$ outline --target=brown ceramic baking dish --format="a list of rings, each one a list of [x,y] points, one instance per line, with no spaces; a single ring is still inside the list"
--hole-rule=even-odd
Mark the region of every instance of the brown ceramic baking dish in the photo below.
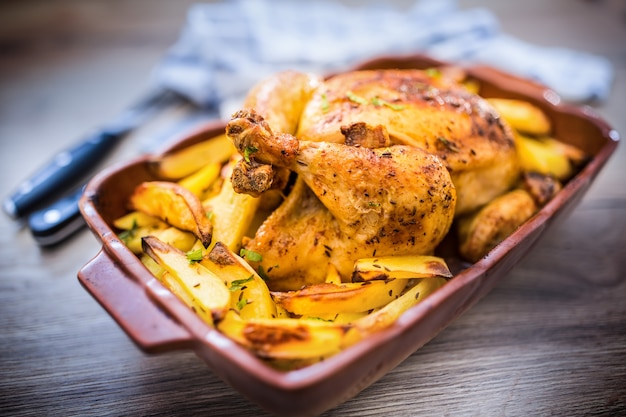
[[[285,372],[272,369],[249,352],[206,324],[158,281],[120,240],[111,225],[112,220],[125,213],[128,197],[136,185],[143,181],[155,179],[150,169],[147,156],[107,169],[95,177],[87,186],[80,203],[82,213],[92,231],[102,243],[102,250],[78,272],[80,282],[116,321],[143,351],[153,353],[182,349],[194,351],[216,374],[242,394],[276,415],[316,415],[353,397],[399,364],[490,291],[525,254],[550,225],[572,209],[579,201],[615,149],[619,139],[618,133],[586,107],[573,107],[562,103],[554,92],[530,82],[484,67],[471,67],[467,71],[481,83],[481,96],[521,98],[539,105],[553,120],[556,137],[587,152],[592,157],[581,171],[546,205],[520,228],[479,261],[471,265],[461,265],[451,253],[445,256],[456,274],[450,282],[424,301],[406,312],[393,326],[324,361],[302,369]],[[442,63],[421,56],[383,57],[363,63],[354,68],[428,68]],[[183,138],[165,152],[170,152],[223,133],[224,122],[216,122],[205,126]]]

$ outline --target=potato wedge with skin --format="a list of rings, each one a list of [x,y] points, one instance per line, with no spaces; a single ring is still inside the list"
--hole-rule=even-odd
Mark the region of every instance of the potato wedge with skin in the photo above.
[[[140,232],[139,228],[158,230],[164,229],[163,225],[168,225],[159,218],[140,211],[136,210],[114,220],[113,225],[117,228],[124,231]],[[218,178],[221,167],[218,163],[207,165],[202,169],[194,174],[181,180],[179,184],[198,196]],[[133,248],[140,250],[141,246],[140,238],[151,233],[134,233],[135,238]],[[128,232],[124,234],[128,237]]]
[[[178,184],[184,187],[199,197],[219,178],[221,167],[220,163],[215,162],[213,163],[209,163],[196,172],[178,181]]]
[[[149,256],[142,251],[139,257],[142,263],[155,277],[161,281],[163,274],[167,272],[159,265]]]
[[[113,225],[117,228],[121,230],[130,230],[135,229],[140,227],[157,226],[167,224],[155,216],[149,215],[145,213],[137,211],[132,212],[127,214],[114,220]]]
[[[526,190],[516,189],[493,200],[476,213],[458,219],[459,252],[468,261],[475,262],[482,258],[485,254],[517,229],[522,223],[530,218],[538,209],[535,200]]]
[[[552,129],[551,122],[543,111],[538,107],[526,101],[512,99],[494,98],[488,98],[487,100],[513,129],[534,136],[540,136],[549,135]]]
[[[364,258],[357,260],[352,277],[353,282],[367,281],[377,279],[401,279],[422,278],[438,276],[449,278],[452,276],[444,259],[439,257],[423,255],[413,256],[395,256]]]
[[[176,183],[159,181],[143,182],[136,187],[130,198],[130,205],[134,209],[159,218],[174,227],[191,232],[198,238],[204,247],[208,247],[211,243],[213,227],[199,199],[190,191]]]
[[[543,206],[549,201],[562,189],[562,185],[560,181],[552,176],[533,172],[524,172],[522,178],[522,187],[529,192],[539,206]]]
[[[261,358],[282,359],[320,359],[338,353],[346,347],[358,340],[358,335],[348,326],[316,320],[303,320],[291,318],[242,320],[232,309],[217,325],[218,330],[231,338],[241,345],[249,349]]]
[[[300,290],[284,292],[271,292],[275,302],[283,307],[292,314],[316,317],[325,317],[339,313],[351,313],[366,312],[384,305],[398,297],[406,286],[407,280],[391,279],[393,280],[376,280],[367,282],[334,284],[325,283],[310,285]]]
[[[185,295],[181,297],[188,305],[208,323],[212,323],[223,318],[230,307],[231,299],[231,293],[222,279],[197,262],[190,262],[185,253],[167,244],[152,236],[142,238],[144,252],[166,271],[177,284],[171,286],[178,292],[184,291]]]
[[[194,303],[194,299],[181,283],[175,278],[172,274],[165,270],[164,269],[159,279],[163,285],[167,287],[170,291],[188,306],[193,309]],[[213,325],[213,320],[212,316],[201,316],[204,320]]]
[[[241,244],[242,239],[254,220],[256,212],[259,206],[261,199],[245,194],[240,194],[234,191],[230,178],[226,178],[219,193],[213,197],[208,199],[203,202],[206,211],[210,213],[211,219],[214,225],[213,230],[214,240],[222,242],[231,250],[237,252]]]
[[[556,152],[565,155],[573,166],[576,167],[580,165],[585,162],[588,157],[582,150],[574,146],[558,140],[552,137],[543,137],[538,139],[543,142],[546,146],[552,149]]]
[[[236,152],[231,140],[224,134],[190,146],[176,152],[168,154],[152,161],[150,164],[157,177],[170,180],[178,180],[192,174],[208,164],[215,163],[224,163]]]
[[[524,172],[534,172],[546,175],[550,175],[560,180],[565,180],[572,176],[574,172],[574,167],[568,156],[564,153],[560,147],[554,146],[554,142],[549,142],[542,139],[531,138],[523,135],[516,135],[516,143],[520,164]]]
[[[346,312],[342,313],[335,313],[326,315],[310,316],[303,316],[299,319],[308,320],[319,320],[337,323],[338,324],[351,324],[356,320],[364,317],[370,313],[366,312],[360,312],[356,313],[350,312]]]
[[[199,262],[205,267],[223,280],[231,292],[231,308],[237,311],[242,319],[255,318],[276,318],[279,314],[265,282],[244,260],[229,249],[221,242],[216,242],[212,250]]]
[[[121,232],[118,236],[131,251],[136,254],[140,254],[143,252],[141,239],[146,236],[166,230],[169,226],[165,222],[159,221],[153,225],[132,228]]]
[[[154,231],[151,235],[155,236],[160,240],[184,252],[190,251],[193,247],[197,239],[193,233],[184,231],[174,227],[168,227],[168,228],[161,230]]]
[[[421,301],[441,287],[448,281],[444,278],[423,278],[416,284],[399,297],[377,311],[370,314],[362,318],[355,320],[352,324],[358,330],[360,337],[364,337],[388,327],[394,323],[404,312]]]

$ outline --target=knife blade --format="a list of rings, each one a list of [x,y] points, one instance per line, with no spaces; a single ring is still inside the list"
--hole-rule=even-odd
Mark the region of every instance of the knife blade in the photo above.
[[[52,198],[59,195],[70,187],[74,186],[96,167],[97,163],[110,153],[121,139],[144,122],[154,112],[175,100],[182,100],[177,94],[169,90],[157,89],[151,91],[135,104],[125,110],[114,119],[75,144],[59,152],[46,164],[21,183],[11,195],[4,200],[3,205],[4,211],[13,218],[20,218],[50,202]]]

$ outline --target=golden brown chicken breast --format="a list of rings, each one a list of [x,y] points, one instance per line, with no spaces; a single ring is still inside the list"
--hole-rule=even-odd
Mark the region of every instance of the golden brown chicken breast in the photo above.
[[[519,169],[512,132],[486,100],[472,93],[435,70],[371,70],[345,73],[333,77],[321,84],[305,107],[300,120],[297,136],[300,140],[343,143],[352,140],[352,131],[362,132],[364,123],[374,138],[388,136],[390,143],[417,146],[439,157],[451,173],[458,194],[457,213],[461,214],[474,210],[511,188],[519,178]]]

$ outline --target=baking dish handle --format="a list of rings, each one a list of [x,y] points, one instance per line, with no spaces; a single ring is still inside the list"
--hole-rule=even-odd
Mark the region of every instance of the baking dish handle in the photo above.
[[[192,343],[192,337],[189,332],[178,324],[156,305],[141,285],[128,276],[122,268],[114,262],[105,250],[101,250],[97,255],[78,272],[78,279],[85,288],[114,319],[133,341],[144,351],[148,353],[155,353],[190,348]]]

